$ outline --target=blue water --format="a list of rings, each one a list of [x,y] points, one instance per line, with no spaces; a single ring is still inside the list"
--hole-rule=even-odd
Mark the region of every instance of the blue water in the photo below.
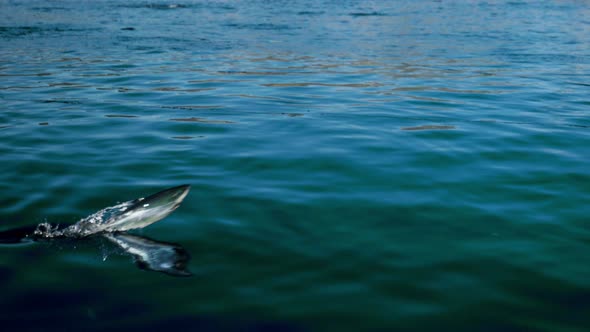
[[[0,245],[0,330],[141,330],[184,329],[248,331],[587,331],[590,325],[590,30],[590,3],[583,1],[179,1],[5,1],[0,1],[0,231],[46,222],[70,224],[103,208],[180,184],[192,184],[191,192],[174,215],[135,234],[183,246],[192,257],[188,265],[193,277],[181,278],[135,268],[130,257],[104,243],[53,242]]]

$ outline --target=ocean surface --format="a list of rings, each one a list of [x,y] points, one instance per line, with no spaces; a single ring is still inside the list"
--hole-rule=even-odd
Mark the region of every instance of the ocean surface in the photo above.
[[[61,240],[0,244],[0,331],[92,330],[99,331],[193,330],[212,331],[586,331],[590,329],[590,5],[589,1],[277,1],[24,1],[0,0],[0,233],[45,222],[68,225],[109,206],[182,184],[193,186],[183,204],[168,218],[132,234],[184,249],[189,277],[155,271],[107,240]]]

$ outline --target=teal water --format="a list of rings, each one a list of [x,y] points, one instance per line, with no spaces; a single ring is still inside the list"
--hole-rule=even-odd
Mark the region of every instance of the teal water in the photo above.
[[[180,328],[241,331],[587,331],[590,325],[590,116],[590,3],[582,1],[181,1],[7,1],[0,1],[0,231],[47,222],[69,224],[108,206],[184,183],[193,185],[190,193],[175,214],[135,234],[181,245],[192,257],[187,267],[193,275],[184,279],[135,268],[130,258],[105,243],[51,242],[0,246],[0,324],[22,330],[156,330]]]

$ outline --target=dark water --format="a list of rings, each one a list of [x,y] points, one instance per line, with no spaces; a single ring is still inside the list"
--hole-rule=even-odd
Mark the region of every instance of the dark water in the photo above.
[[[135,268],[131,259],[105,243],[61,242],[0,245],[0,329],[14,326],[21,330],[155,330],[170,329],[264,331],[336,331],[401,330],[424,331],[586,331],[590,326],[590,3],[583,1],[205,1],[173,2],[124,1],[2,1],[0,10],[0,231],[42,222],[71,223],[105,207],[186,182],[193,188],[182,206],[170,217],[139,232],[141,236],[181,245],[193,256],[188,265],[193,277],[176,278]]]

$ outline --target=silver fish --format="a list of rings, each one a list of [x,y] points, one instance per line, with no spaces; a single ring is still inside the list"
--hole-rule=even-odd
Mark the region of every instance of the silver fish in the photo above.
[[[74,224],[63,229],[58,229],[49,224],[45,223],[40,224],[34,234],[35,236],[47,238],[64,237],[84,237],[98,233],[109,232],[122,232],[134,229],[142,228],[154,223],[164,218],[177,209],[190,190],[190,185],[183,185],[167,189],[147,197],[121,203],[117,205],[103,209],[81,220]]]

